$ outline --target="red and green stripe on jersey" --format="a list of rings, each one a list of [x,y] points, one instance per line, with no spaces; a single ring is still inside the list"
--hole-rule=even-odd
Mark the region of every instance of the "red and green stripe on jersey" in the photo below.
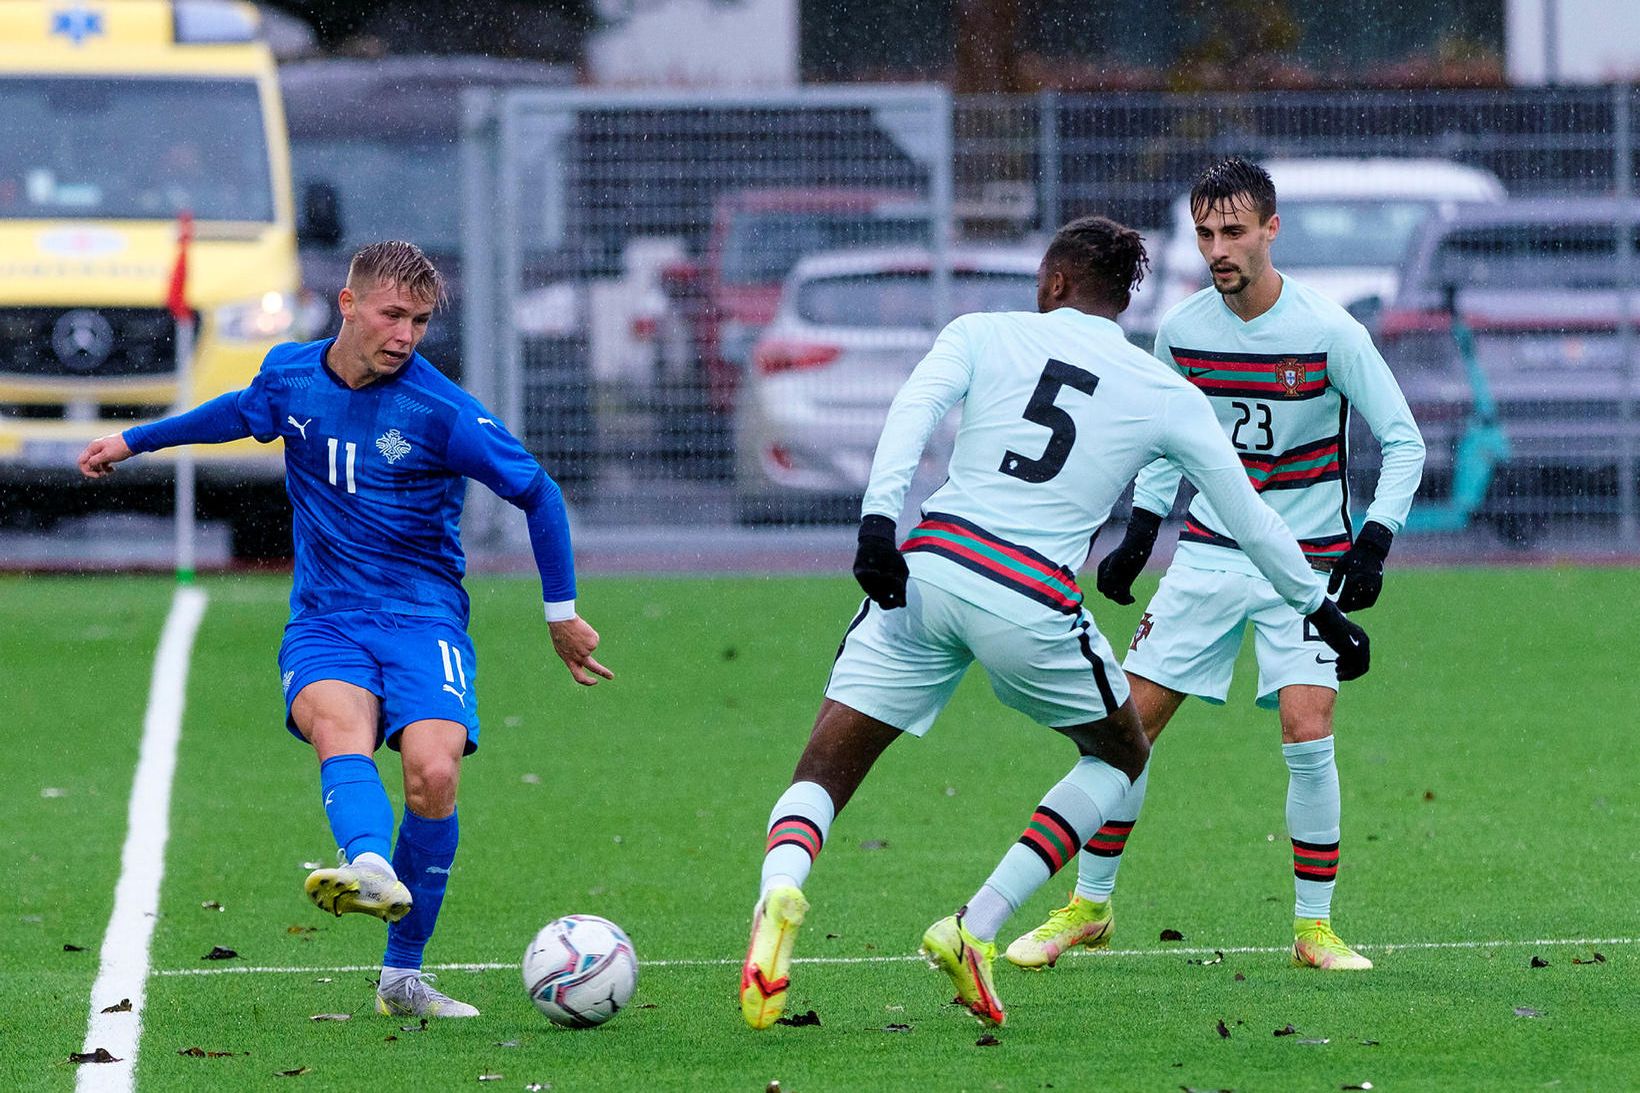
[[[1292,839],[1295,875],[1298,879],[1325,883],[1335,881],[1339,863],[1339,842],[1321,844]]]
[[[1028,548],[1008,542],[957,516],[930,511],[911,531],[901,549],[907,553],[923,552],[945,558],[1067,615],[1078,615],[1084,598],[1071,570]]]
[[[1271,400],[1301,400],[1319,397],[1328,389],[1328,365],[1326,352],[1271,354],[1214,352],[1171,346],[1169,350],[1176,365],[1190,382],[1209,396],[1238,397]]]
[[[1299,539],[1298,543],[1305,558],[1313,565],[1327,566],[1341,557],[1351,547],[1352,539],[1349,533],[1341,535],[1310,539]],[[1241,549],[1236,540],[1212,530],[1190,515],[1179,537],[1179,541],[1196,543],[1229,549]]]
[[[811,860],[816,859],[823,845],[823,836],[818,826],[811,820],[802,816],[793,815],[780,818],[770,827],[765,854],[782,845],[793,845],[807,852]]]
[[[1080,845],[1079,835],[1059,813],[1044,805],[1039,805],[1018,841],[1036,853],[1049,870],[1050,876],[1058,871],[1074,856]]]
[[[1108,821],[1086,842],[1083,849],[1094,855],[1104,857],[1119,857],[1123,852],[1134,825],[1135,821]]]
[[[1275,456],[1243,451],[1238,453],[1251,483],[1258,492],[1285,489],[1301,489],[1322,482],[1339,480],[1342,476],[1343,436],[1335,435],[1298,446]]]

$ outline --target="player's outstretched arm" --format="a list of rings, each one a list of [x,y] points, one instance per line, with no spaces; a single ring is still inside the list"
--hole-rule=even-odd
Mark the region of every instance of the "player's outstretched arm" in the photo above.
[[[80,472],[87,478],[101,478],[113,473],[116,464],[129,458],[134,454],[120,432],[93,439],[79,456],[77,462]]]
[[[593,686],[601,679],[612,680],[615,674],[592,656],[601,641],[598,632],[577,615],[569,619],[548,623],[555,652],[566,665],[575,681],[584,686]]]

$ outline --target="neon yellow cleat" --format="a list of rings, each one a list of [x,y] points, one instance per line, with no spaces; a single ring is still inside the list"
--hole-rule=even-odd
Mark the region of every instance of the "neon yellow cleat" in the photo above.
[[[1114,925],[1114,916],[1110,901],[1096,902],[1073,895],[1069,904],[1053,911],[1042,925],[1015,940],[1007,949],[1005,955],[1009,962],[1022,968],[1035,969],[1053,966],[1060,956],[1078,945],[1094,949],[1108,945]]]
[[[1006,1015],[1001,1001],[995,991],[991,971],[996,949],[994,942],[983,942],[973,936],[961,923],[960,915],[952,915],[933,924],[923,936],[921,951],[933,967],[945,972],[957,989],[957,998],[983,1025],[1000,1026],[1005,1023]]]
[[[809,905],[798,888],[790,886],[772,887],[755,908],[748,953],[742,969],[740,995],[742,1015],[752,1029],[768,1029],[783,1012],[790,980],[790,966],[797,933],[805,918]]]
[[[1295,940],[1292,952],[1292,964],[1299,967],[1313,967],[1326,970],[1370,970],[1373,966],[1371,961],[1353,950],[1335,933],[1327,919],[1309,919],[1299,918],[1294,920]]]
[[[314,870],[304,881],[304,891],[317,906],[337,916],[351,912],[367,914],[393,924],[411,910],[412,898],[408,889],[389,868],[382,868],[369,861],[347,863],[344,854],[338,853],[338,867]]]

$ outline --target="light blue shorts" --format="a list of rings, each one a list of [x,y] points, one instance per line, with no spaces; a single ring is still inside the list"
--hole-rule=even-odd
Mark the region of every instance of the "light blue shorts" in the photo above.
[[[1264,708],[1277,708],[1279,690],[1290,685],[1312,685],[1337,690],[1336,655],[1298,613],[1282,599],[1264,577],[1226,571],[1214,571],[1175,565],[1166,572],[1155,595],[1143,614],[1124,661],[1123,670],[1163,686],[1217,704],[1225,703],[1248,622],[1254,627],[1254,647],[1259,670],[1256,704]]]
[[[290,705],[305,685],[322,680],[340,680],[368,690],[380,700],[376,747],[384,743],[398,751],[399,733],[407,724],[424,719],[450,720],[467,727],[466,755],[476,750],[479,728],[476,703],[476,658],[466,630],[452,620],[366,611],[348,611],[294,619],[287,624],[278,657],[287,715],[287,728],[300,739],[301,735],[290,715]]]
[[[1044,725],[1059,728],[1085,724],[1108,717],[1127,700],[1129,689],[1110,647],[1084,610],[1074,617],[1043,608],[1040,622],[1024,626],[1001,618],[915,576],[908,581],[906,607],[887,611],[866,600],[845,635],[825,691],[826,697],[918,737],[927,732],[973,661],[981,663],[999,700]]]

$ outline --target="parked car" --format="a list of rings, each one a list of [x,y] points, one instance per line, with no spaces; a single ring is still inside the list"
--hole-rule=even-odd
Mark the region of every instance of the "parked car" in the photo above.
[[[1505,198],[1504,187],[1490,171],[1438,159],[1317,158],[1269,160],[1263,164],[1275,185],[1282,228],[1272,249],[1274,262],[1367,321],[1394,294],[1407,249],[1420,225],[1432,215],[1467,203],[1495,203]],[[1134,297],[1129,325],[1152,332],[1167,309],[1210,283],[1198,246],[1187,194],[1176,199],[1163,243],[1151,253],[1153,269]]]
[[[920,246],[822,252],[800,259],[787,278],[776,315],[756,345],[736,417],[738,514],[743,523],[849,521],[857,518],[874,451],[892,399],[931,344],[939,326],[929,250]],[[1034,310],[1039,252],[1005,247],[951,249],[950,312]],[[947,422],[924,464],[942,472],[953,422]]]
[[[298,240],[304,290],[303,323],[306,333],[317,338],[336,326],[335,303],[351,254],[366,243],[391,238],[407,239],[423,249],[447,278],[447,306],[430,326],[420,351],[458,379],[461,371],[461,206],[459,198],[462,90],[471,87],[560,86],[573,83],[573,71],[547,63],[451,55],[447,56],[397,56],[387,60],[320,60],[283,65],[279,72],[291,142],[292,166],[300,208]]]
[[[784,278],[803,254],[830,249],[904,243],[925,245],[932,241],[929,206],[920,195],[902,190],[829,187],[777,187],[736,190],[721,196],[714,205],[712,228],[701,258],[672,264],[663,272],[663,285],[677,312],[685,317],[712,411],[725,414],[733,410],[736,390],[749,365],[753,345],[775,315]]]
[[[1417,240],[1397,298],[1379,319],[1378,344],[1398,378],[1430,447],[1425,482],[1437,492],[1452,473],[1452,451],[1476,398],[1452,334],[1452,314],[1459,314],[1473,335],[1476,356],[1511,452],[1493,482],[1484,515],[1517,523],[1521,513],[1537,517],[1615,508],[1615,474],[1628,369],[1622,354],[1622,323],[1640,318],[1640,257],[1625,287],[1617,253],[1617,225],[1624,206],[1615,199],[1531,199],[1457,210],[1429,221]],[[1640,201],[1632,201],[1625,212],[1630,227],[1640,220]]]

